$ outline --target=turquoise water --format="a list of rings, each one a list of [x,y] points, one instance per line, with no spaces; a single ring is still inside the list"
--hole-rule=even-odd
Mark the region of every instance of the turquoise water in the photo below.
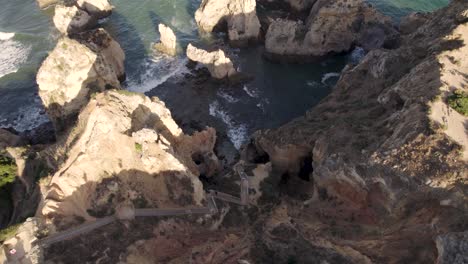
[[[164,23],[175,29],[182,49],[190,42],[208,46],[215,38],[200,38],[192,15],[200,4],[200,0],[114,0],[115,11],[111,17],[101,22],[101,26],[110,32],[125,50],[127,79],[124,86],[128,89],[162,97],[181,123],[194,123],[198,126],[213,125],[228,136],[237,148],[249,134],[258,129],[277,126],[293,118],[301,115],[316,104],[329,93],[337,75],[348,60],[349,56],[340,56],[323,61],[306,65],[291,65],[277,64],[264,60],[261,54],[261,47],[239,50],[234,48],[229,51],[243,72],[255,78],[242,86],[231,87],[209,83],[194,88],[189,84],[181,85],[184,74],[189,72],[186,66],[187,60],[183,54],[176,58],[167,58],[156,53],[152,48],[152,44],[158,40],[157,24]],[[38,68],[53,46],[59,36],[51,24],[52,9],[39,10],[34,0],[0,0],[0,48],[0,127],[11,126],[20,131],[36,127],[47,120],[38,98],[35,77]],[[434,0],[430,1],[416,0],[371,0],[374,5],[397,20],[412,11],[429,11],[447,4],[449,0]],[[12,37],[6,33],[15,33]]]

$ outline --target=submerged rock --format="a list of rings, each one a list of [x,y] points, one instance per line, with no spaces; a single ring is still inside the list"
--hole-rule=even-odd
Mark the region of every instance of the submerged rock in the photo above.
[[[155,44],[155,48],[161,52],[165,53],[172,56],[175,56],[177,51],[177,39],[172,29],[167,26],[163,24],[159,24],[158,28],[160,35],[160,43]]]
[[[78,114],[82,107],[86,105],[91,95],[97,92],[112,88],[120,88],[120,81],[125,78],[124,68],[124,64],[125,55],[119,44],[113,40],[109,34],[103,29],[98,29],[86,32],[75,35],[73,39],[68,37],[61,38],[54,49],[43,63],[37,74],[37,81],[39,88],[39,94],[50,118],[58,131],[65,129],[67,122]]]
[[[187,48],[187,57],[191,60],[202,64],[207,67],[212,77],[216,79],[233,78],[237,73],[234,67],[232,61],[225,55],[224,51],[219,49],[214,51],[209,52],[205,50],[195,47],[190,43]]]
[[[381,14],[368,4],[361,0],[335,0],[331,1],[325,0],[319,0],[314,4],[307,20],[305,24],[300,21],[293,21],[282,19],[278,19],[271,23],[266,34],[266,43],[265,43],[267,54],[270,58],[306,60],[311,57],[318,57],[326,55],[330,53],[338,53],[348,51],[355,45],[359,45],[367,50],[394,45],[398,35],[391,22],[391,19]]]
[[[44,202],[39,210],[39,214],[59,229],[67,228],[77,223],[77,219],[91,219],[112,214],[119,205],[131,203],[137,208],[147,207],[152,208],[200,206],[205,196],[202,185],[198,178],[200,174],[199,168],[206,164],[213,168],[212,164],[218,162],[213,150],[216,140],[216,131],[210,128],[192,135],[185,135],[172,118],[170,112],[158,98],[150,99],[146,96],[125,91],[109,91],[98,94],[81,112],[77,125],[66,137],[62,144],[57,145],[57,151],[64,154],[60,168],[52,177],[44,198]],[[194,160],[194,156],[210,157],[210,160],[198,159]],[[217,171],[203,171],[207,173],[214,173]]]
[[[256,13],[256,0],[203,0],[199,8],[195,14],[195,19],[200,29],[206,32],[212,32],[227,27],[228,36],[231,44],[237,46],[243,46],[253,41],[257,41],[260,31],[260,23]]]

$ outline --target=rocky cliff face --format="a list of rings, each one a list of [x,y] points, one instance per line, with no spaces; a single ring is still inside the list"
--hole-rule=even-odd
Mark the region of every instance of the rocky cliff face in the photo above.
[[[467,1],[453,1],[450,6],[431,15],[423,26],[416,20],[415,31],[404,37],[400,48],[392,50],[382,49],[371,51],[358,66],[347,65],[331,95],[304,116],[295,120],[280,128],[258,132],[251,145],[245,149],[244,158],[251,161],[269,160],[273,167],[272,176],[286,193],[303,202],[302,206],[295,201],[283,202],[288,216],[294,219],[294,224],[287,224],[298,233],[305,234],[310,243],[317,243],[315,236],[332,239],[337,247],[349,246],[366,256],[370,261],[378,263],[399,263],[407,261],[418,263],[435,263],[438,254],[432,237],[449,232],[459,232],[466,229],[466,198],[468,171],[466,160],[466,126],[468,119],[450,108],[446,103],[447,96],[457,89],[465,90],[468,85],[465,75],[468,70],[466,63],[468,36],[468,25],[457,18],[468,8]],[[271,251],[277,248],[274,241],[266,245]],[[308,262],[302,256],[297,262]]]
[[[126,92],[111,91],[95,96],[81,113],[77,126],[67,135],[65,141],[57,146],[57,161],[62,164],[49,183],[39,215],[52,222],[61,230],[75,223],[76,219],[88,220],[112,214],[118,205],[132,203],[137,207],[155,208],[160,207],[179,207],[193,205],[200,205],[204,198],[203,188],[198,178],[200,171],[208,175],[217,171],[217,159],[213,152],[216,136],[215,131],[211,128],[191,136],[185,135],[173,120],[169,111],[157,98],[150,99],[145,96]]]
[[[39,87],[39,94],[45,106],[49,116],[54,123],[58,131],[65,129],[68,121],[72,120],[87,103],[92,94],[106,89],[115,88],[120,89],[120,81],[124,79],[125,75],[123,66],[125,56],[119,44],[113,40],[105,30],[100,29],[84,32],[73,36],[73,38],[67,37],[61,38],[54,49],[38,71],[37,80]]]
[[[227,29],[228,36],[231,44],[235,46],[244,46],[253,41],[255,41],[259,38],[260,24],[256,12],[256,1],[252,0],[203,0],[200,7],[195,14],[195,19],[200,29],[206,32],[211,32],[222,29],[223,30]]]
[[[353,1],[339,0],[330,1],[324,0],[320,0],[314,3],[306,22],[282,19],[278,19],[272,22],[267,31],[265,43],[267,54],[270,58],[277,59],[304,60],[311,57],[318,57],[326,55],[330,53],[338,53],[348,51],[355,45],[361,46],[368,50],[385,46],[390,47],[395,45],[398,36],[397,32],[393,27],[390,18],[384,16],[368,4],[361,0],[351,0]]]

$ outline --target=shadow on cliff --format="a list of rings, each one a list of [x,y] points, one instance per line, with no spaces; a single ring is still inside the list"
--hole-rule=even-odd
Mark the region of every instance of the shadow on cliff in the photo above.
[[[453,37],[456,21],[449,20],[463,10],[454,4],[436,14],[440,19],[431,22],[433,28],[408,36],[401,48],[394,50],[383,50],[369,54],[361,63],[343,72],[332,93],[302,118],[294,120],[278,129],[258,132],[249,146],[254,156],[248,161],[261,160],[266,153],[273,165],[276,174],[298,175],[299,168],[304,168],[303,159],[311,156],[313,182],[318,196],[308,210],[309,216],[296,216],[298,221],[312,221],[317,218],[326,228],[314,230],[314,234],[334,239],[338,244],[349,245],[377,263],[431,263],[436,261],[437,251],[434,238],[441,234],[466,230],[466,206],[458,195],[466,192],[468,188],[463,182],[457,182],[451,188],[433,187],[431,183],[455,179],[457,174],[466,171],[466,165],[460,159],[460,146],[446,135],[438,123],[434,125],[428,116],[428,106],[440,97],[443,101],[450,92],[441,92],[440,88],[447,85],[442,75],[448,71],[436,58],[445,52],[462,48],[468,44],[462,37]],[[353,175],[338,175],[340,158],[346,167],[355,168],[356,175],[365,182],[361,189],[358,183],[349,185],[344,181],[353,179]],[[449,70],[457,80],[467,82],[466,73]],[[284,183],[279,177],[269,185],[279,191]],[[303,155],[285,156],[285,149],[295,153],[303,151]],[[386,63],[379,73],[374,72],[383,59]],[[450,206],[442,206],[441,201],[451,201]],[[374,179],[382,180],[384,184],[377,184]],[[267,259],[274,259],[274,254]],[[445,12],[452,13],[448,17]]]

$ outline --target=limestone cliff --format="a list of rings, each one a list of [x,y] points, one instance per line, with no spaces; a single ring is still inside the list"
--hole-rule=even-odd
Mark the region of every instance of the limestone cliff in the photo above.
[[[259,36],[260,24],[256,12],[256,1],[252,0],[203,0],[199,8],[195,14],[195,19],[200,29],[206,32],[212,32],[217,29],[223,29],[223,27],[227,27],[227,31],[229,38],[231,44],[237,46],[244,46],[253,41],[257,40]]]
[[[190,136],[184,134],[173,120],[169,111],[159,99],[155,98],[151,100],[145,96],[126,92],[110,91],[97,95],[81,112],[77,126],[56,146],[56,157],[60,165],[58,171],[52,176],[38,214],[45,219],[52,222],[60,229],[69,227],[79,219],[87,220],[113,214],[116,207],[120,204],[132,203],[137,207],[179,207],[191,205],[200,205],[204,198],[203,188],[198,178],[201,169],[207,175],[217,170],[217,159],[213,152],[216,136],[214,129],[208,129]]]
[[[404,36],[400,48],[391,50],[381,49],[371,51],[358,66],[350,65],[346,67],[332,93],[317,106],[305,115],[279,128],[258,132],[250,145],[245,148],[244,159],[254,162],[269,160],[273,168],[269,184],[279,184],[284,192],[308,205],[305,209],[294,201],[285,201],[283,206],[288,216],[294,218],[294,224],[287,226],[302,234],[310,234],[307,239],[311,244],[319,242],[314,237],[319,236],[332,239],[335,245],[352,247],[376,263],[435,263],[438,253],[433,240],[436,235],[466,230],[467,216],[466,198],[468,173],[466,125],[468,118],[458,113],[447,105],[447,97],[457,90],[467,91],[468,24],[459,18],[468,8],[467,1],[452,1],[450,6],[428,16],[424,25],[415,20],[414,32]],[[265,245],[273,251],[279,247],[274,241]],[[298,262],[308,262],[303,258],[298,258]],[[372,230],[379,230],[374,235]]]
[[[306,22],[301,21],[282,19],[278,19],[272,22],[268,29],[265,39],[266,55],[274,59],[305,60],[311,57],[318,57],[326,55],[330,53],[337,53],[349,51],[355,44],[363,47],[368,50],[385,46],[389,47],[395,45],[397,40],[398,35],[396,31],[393,27],[390,19],[379,12],[368,4],[361,0],[335,0],[331,1],[325,0],[320,0],[314,3]]]
[[[73,36],[73,38],[67,37],[62,37],[58,42],[55,48],[43,63],[37,74],[37,82],[39,86],[39,94],[50,118],[54,123],[58,131],[65,129],[66,123],[75,117],[79,113],[80,109],[86,105],[91,95],[97,92],[112,88],[120,88],[120,81],[124,79],[125,75],[123,63],[125,56],[119,44],[113,40],[111,36],[103,29],[98,29],[85,32]]]

